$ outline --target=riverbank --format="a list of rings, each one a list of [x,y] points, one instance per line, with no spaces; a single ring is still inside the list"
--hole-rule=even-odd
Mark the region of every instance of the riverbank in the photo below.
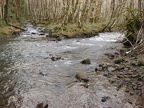
[[[6,25],[5,26],[1,26],[0,29],[0,40],[4,40],[12,37],[13,34],[17,32],[20,32],[20,30],[10,26]]]
[[[143,108],[144,106],[144,71],[144,53],[138,54],[139,55],[133,54],[134,55],[127,54],[125,53],[129,51],[129,49],[125,48],[127,49],[123,48],[125,49],[120,49],[120,53],[109,53],[105,54],[110,61],[112,61],[107,64],[103,64],[103,75],[108,78],[109,82],[113,85],[117,87],[117,91],[124,89],[124,90],[126,94],[126,101],[132,105],[138,108]],[[107,73],[104,72],[107,71]]]
[[[67,25],[61,24],[47,24],[49,25],[42,24],[38,24],[35,26],[40,27],[38,26],[42,27],[46,28],[45,29],[44,33],[45,32],[49,34],[47,37],[48,37],[51,39],[49,40],[61,37],[66,38],[64,39],[71,38],[86,38],[94,36],[101,32],[102,32],[102,30],[106,25],[106,23],[88,23],[84,24],[80,29],[77,25],[78,24],[65,24]],[[2,26],[1,24],[0,35],[1,39],[5,38],[9,38],[14,34],[12,33],[20,32],[20,30],[10,26],[6,25]]]
[[[76,37],[82,38],[91,37],[96,35],[100,32],[102,32],[102,30],[105,26],[107,24],[103,23],[85,23],[80,29],[77,24],[65,24],[67,25],[63,24],[50,24],[45,27],[47,29],[44,31],[49,32],[50,32],[50,37],[56,38],[60,37],[69,38],[78,38]]]

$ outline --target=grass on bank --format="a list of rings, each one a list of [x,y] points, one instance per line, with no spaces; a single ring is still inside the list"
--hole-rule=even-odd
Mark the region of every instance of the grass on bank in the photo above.
[[[2,20],[0,20],[0,35],[1,37],[6,36],[12,36],[10,35],[14,32],[19,32],[19,30],[6,24],[6,22]]]
[[[50,24],[46,26],[46,30],[47,32],[51,32],[51,37],[57,37],[62,36],[66,38],[81,37],[89,37],[95,35],[100,32],[101,32],[101,31],[106,24],[102,23],[98,23],[94,24],[90,23],[85,23],[87,24],[83,24],[83,25],[80,29],[77,24]]]

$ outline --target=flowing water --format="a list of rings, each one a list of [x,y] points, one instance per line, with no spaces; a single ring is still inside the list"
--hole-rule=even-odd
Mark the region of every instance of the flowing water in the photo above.
[[[115,42],[122,39],[122,35],[119,33],[101,33],[97,36],[89,38],[81,39],[69,39],[56,42],[57,41],[48,41],[46,37],[47,34],[41,34],[39,30],[41,28],[34,27],[31,25],[26,25],[25,29],[27,29],[27,31],[22,32],[19,37],[5,41],[0,43],[0,107],[3,108],[8,104],[8,100],[10,96],[17,97],[16,103],[16,107],[19,108],[19,106],[22,108],[35,108],[37,104],[43,101],[47,101],[49,105],[49,108],[125,108],[129,108],[129,104],[125,102],[125,94],[122,90],[117,91],[115,87],[109,84],[108,79],[101,74],[95,75],[94,69],[101,63],[108,62],[103,54],[110,52],[114,52],[118,49],[122,47],[121,43]],[[75,74],[78,72],[84,72],[88,74],[90,79],[90,84],[88,88],[81,86],[84,83],[80,82],[75,82]],[[87,65],[81,64],[81,60],[85,59],[88,58],[91,60],[91,64]],[[109,96],[111,98],[105,102],[100,101],[105,96]],[[52,57],[59,58],[58,60],[52,60]]]

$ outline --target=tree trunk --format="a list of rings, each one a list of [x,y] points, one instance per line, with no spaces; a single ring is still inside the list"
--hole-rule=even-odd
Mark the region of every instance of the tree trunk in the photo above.
[[[6,0],[4,8],[4,19],[7,24],[8,22],[7,23],[8,14],[8,4],[9,0]]]

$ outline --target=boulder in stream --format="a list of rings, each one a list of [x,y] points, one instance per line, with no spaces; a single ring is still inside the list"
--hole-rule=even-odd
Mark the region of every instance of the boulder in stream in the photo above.
[[[52,61],[56,61],[61,59],[61,57],[56,57],[52,56],[51,59]]]
[[[103,97],[102,97],[101,101],[104,102],[105,102],[111,98],[109,96],[105,96]]]
[[[80,63],[85,64],[91,64],[91,60],[87,58],[87,59],[82,60]]]
[[[76,74],[75,77],[78,81],[82,81],[87,83],[89,80],[87,75],[85,74],[87,73],[81,72],[80,72]]]

